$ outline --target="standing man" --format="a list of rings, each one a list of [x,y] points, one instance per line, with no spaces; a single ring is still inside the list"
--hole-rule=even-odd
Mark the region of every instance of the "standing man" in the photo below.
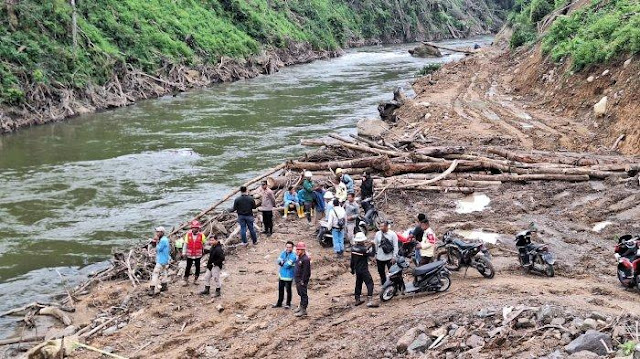
[[[328,222],[332,229],[333,248],[337,258],[342,257],[344,250],[344,234],[346,223],[346,213],[344,209],[339,205],[339,201],[336,197],[333,201],[333,207],[329,213]]]
[[[220,276],[225,258],[224,251],[220,242],[217,234],[212,237],[209,243],[211,247],[207,264],[207,270],[205,276],[205,285],[204,290],[199,293],[202,295],[209,295],[212,281],[215,286],[215,297],[219,297],[221,294],[221,285]]]
[[[152,241],[155,243],[156,251],[156,264],[154,268],[151,281],[149,294],[153,296],[157,295],[160,292],[167,290],[168,269],[170,254],[170,246],[168,237],[165,234],[166,231],[164,227],[160,226],[160,227],[155,228],[155,235]]]
[[[374,283],[368,267],[369,258],[374,256],[373,247],[367,247],[366,243],[367,239],[364,233],[358,232],[355,236],[354,241],[355,243],[351,250],[351,273],[356,275],[355,293],[355,306],[359,306],[365,302],[361,300],[362,285],[363,281],[367,288],[368,307],[375,307],[379,306],[373,301],[373,295]]]
[[[414,258],[415,265],[418,266],[420,265],[421,259],[420,249],[418,243],[422,242],[424,231],[422,228],[422,221],[426,218],[426,214],[420,213],[415,227],[412,231],[410,235],[411,239],[416,242]],[[404,254],[408,256],[408,253]]]
[[[354,243],[354,238],[356,225],[356,221],[359,216],[360,208],[359,204],[355,200],[355,193],[349,193],[347,197],[347,201],[344,206],[346,214],[346,238],[351,245],[355,244]]]
[[[421,258],[419,264],[421,266],[432,262],[434,258],[435,250],[437,239],[434,232],[430,226],[429,221],[426,217],[420,221],[420,226],[423,232],[422,239],[418,245],[420,249],[420,256]]]
[[[314,187],[312,179],[312,173],[309,171],[305,171],[304,175],[303,188],[299,193],[299,199],[303,204],[303,208],[307,219],[309,224],[311,225],[311,217],[314,201]]]
[[[372,198],[373,196],[373,190],[374,185],[373,184],[373,180],[370,175],[366,172],[364,172],[362,176],[361,193],[361,200],[363,200],[367,198]]]
[[[270,237],[273,233],[273,210],[276,204],[275,196],[272,190],[268,186],[267,181],[262,181],[262,194],[261,209],[263,217],[264,231],[263,233]]]
[[[376,251],[376,262],[381,281],[382,286],[386,280],[386,270],[390,268],[398,254],[398,239],[396,233],[389,230],[389,221],[387,220],[382,223],[380,230],[376,234],[374,240]]]
[[[233,207],[231,212],[237,212],[238,216],[238,222],[240,226],[241,239],[244,245],[247,245],[247,238],[246,234],[247,226],[250,233],[253,244],[257,244],[257,237],[254,226],[254,221],[253,210],[256,206],[255,200],[247,192],[247,187],[243,185],[240,189],[241,195],[235,199]]]
[[[279,273],[278,299],[276,304],[272,305],[273,308],[277,308],[282,307],[285,289],[287,294],[287,299],[284,308],[289,309],[291,305],[292,295],[292,283],[294,276],[294,271],[297,261],[297,257],[295,253],[293,253],[294,243],[290,241],[287,241],[285,250],[280,255],[277,261],[279,268],[280,266]]]
[[[344,183],[347,191],[347,193],[355,193],[354,182],[352,178],[347,173],[346,174],[342,168],[338,168],[335,173],[338,177],[340,181],[340,182]]]
[[[195,263],[195,274],[193,283],[196,284],[197,281],[200,274],[200,260],[203,255],[204,245],[206,238],[204,234],[200,232],[201,224],[196,220],[191,221],[191,231],[186,234],[184,238],[183,255],[183,259],[185,256],[187,262],[184,277],[183,287],[188,285],[188,278],[190,275],[191,268]]]
[[[306,246],[304,242],[299,242],[296,247],[297,260],[295,266],[295,280],[297,292],[300,297],[300,304],[295,313],[295,317],[303,317],[307,315],[308,300],[308,295],[307,291],[311,273],[311,266],[309,257],[306,254]]]

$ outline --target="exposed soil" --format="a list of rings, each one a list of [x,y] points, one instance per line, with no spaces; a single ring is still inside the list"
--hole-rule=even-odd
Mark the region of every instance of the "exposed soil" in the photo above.
[[[233,250],[226,263],[222,298],[214,300],[196,295],[201,286],[180,287],[172,283],[168,292],[154,299],[144,295],[143,288],[133,289],[128,280],[101,283],[77,305],[76,322],[81,325],[97,314],[123,306],[132,314],[124,327],[109,335],[100,335],[88,341],[91,346],[109,348],[126,357],[180,358],[201,357],[211,358],[280,357],[285,353],[299,357],[351,358],[356,357],[454,357],[521,358],[538,357],[560,350],[585,330],[566,334],[537,322],[530,328],[507,325],[509,333],[499,341],[488,333],[499,326],[504,306],[557,306],[568,321],[592,316],[595,311],[604,317],[595,327],[607,332],[640,316],[639,292],[622,288],[616,280],[613,236],[640,231],[639,185],[637,176],[627,181],[509,183],[497,189],[483,191],[491,200],[488,209],[463,215],[455,211],[462,194],[389,190],[378,203],[385,216],[394,220],[394,230],[407,229],[418,212],[427,213],[439,237],[447,230],[481,229],[501,234],[501,240],[491,248],[497,273],[493,280],[484,279],[473,269],[453,274],[450,292],[437,295],[419,295],[396,298],[376,309],[352,306],[354,278],[349,272],[347,259],[335,260],[330,249],[321,249],[313,238],[313,231],[302,220],[279,221],[274,237],[262,238],[258,246]],[[534,92],[519,73],[539,68],[518,62],[498,48],[489,48],[415,82],[416,99],[409,99],[396,113],[399,119],[386,138],[391,142],[416,131],[439,144],[472,145],[494,145],[530,150],[567,151],[608,154],[613,134],[601,132],[588,113],[594,97],[589,97],[587,109],[572,111],[582,92],[560,98],[565,88],[559,87],[555,97],[541,102],[545,94]],[[270,308],[276,298],[276,257],[287,240],[308,242],[312,260],[309,317],[297,320],[290,311]],[[554,279],[526,273],[518,266],[513,235],[526,227],[534,221],[540,230],[537,241],[546,243],[558,258]],[[445,327],[449,334],[447,343],[424,354],[397,354],[396,342],[407,330],[421,324],[427,328]],[[613,128],[633,120],[626,115],[638,107],[635,87],[625,87],[625,95],[617,106]],[[622,74],[638,68],[636,64],[615,74],[618,84],[626,83]],[[483,338],[483,346],[474,346],[466,340],[474,334]],[[607,220],[613,223],[599,232],[593,231],[594,224]],[[73,357],[98,358],[97,354],[76,350]],[[498,312],[496,318],[475,315],[481,310]],[[630,339],[629,334],[613,334],[614,343]],[[623,144],[624,153],[637,153],[638,146],[631,150]],[[371,266],[372,274],[378,285],[375,267]],[[221,313],[215,309],[219,303],[225,308]],[[461,335],[457,327],[466,328]]]

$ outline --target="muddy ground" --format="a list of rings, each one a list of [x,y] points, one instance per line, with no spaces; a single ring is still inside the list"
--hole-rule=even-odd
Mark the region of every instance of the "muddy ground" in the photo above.
[[[242,358],[249,357],[344,358],[439,357],[532,358],[556,352],[555,357],[568,356],[563,347],[587,330],[582,321],[589,318],[613,340],[613,347],[632,338],[623,324],[633,324],[640,315],[640,292],[622,288],[616,279],[613,252],[615,235],[640,232],[640,197],[638,177],[626,182],[613,180],[576,183],[558,182],[505,183],[498,189],[482,191],[492,200],[484,210],[464,214],[455,212],[463,194],[389,190],[377,203],[386,217],[394,220],[393,230],[405,230],[418,212],[427,213],[438,236],[449,230],[482,230],[500,234],[500,241],[490,248],[497,273],[494,279],[484,279],[474,270],[453,273],[451,290],[444,294],[397,297],[375,309],[352,306],[354,278],[349,272],[347,259],[335,260],[331,249],[320,248],[313,238],[313,231],[302,219],[278,220],[273,237],[261,237],[259,245],[231,250],[224,268],[223,296],[219,299],[197,296],[202,285],[182,287],[174,280],[165,294],[152,298],[144,294],[145,287],[133,289],[129,281],[101,283],[78,303],[75,323],[88,323],[95,315],[124,309],[133,315],[117,329],[90,338],[88,344],[131,358]],[[438,143],[462,145],[495,145],[513,148],[608,153],[610,136],[603,136],[589,119],[552,113],[532,99],[514,96],[509,58],[498,49],[487,49],[461,62],[444,66],[439,72],[415,82],[417,96],[397,111],[399,120],[388,137],[400,138],[422,127],[422,134]],[[291,311],[270,308],[276,299],[277,273],[275,259],[287,240],[307,242],[312,262],[309,317],[296,319]],[[513,239],[515,233],[527,227],[532,221],[541,229],[535,241],[547,243],[558,259],[554,279],[526,273],[519,268]],[[422,326],[421,331],[445,330],[444,344],[432,350],[398,353],[397,341],[411,329]],[[496,334],[501,325],[504,307],[536,307],[525,312],[523,322],[502,328],[508,333]],[[544,315],[539,316],[545,305],[551,306],[567,323],[547,329]],[[71,357],[96,358],[100,355],[77,349]],[[610,221],[599,233],[594,230],[595,224]],[[372,263],[370,268],[379,291],[377,271]]]

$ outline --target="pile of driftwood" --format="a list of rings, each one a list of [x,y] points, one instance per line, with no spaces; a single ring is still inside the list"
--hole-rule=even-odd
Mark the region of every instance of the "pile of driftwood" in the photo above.
[[[351,173],[361,173],[365,171],[376,175],[375,185],[378,191],[378,195],[389,189],[413,189],[418,190],[472,192],[477,190],[498,187],[504,182],[558,181],[575,182],[611,179],[625,181],[636,176],[640,168],[640,158],[634,157],[601,155],[565,152],[521,151],[493,147],[429,146],[416,141],[409,146],[400,147],[403,143],[397,145],[375,141],[355,135],[346,138],[331,134],[329,139],[303,141],[302,144],[309,146],[320,146],[343,155],[341,159],[318,162],[303,160],[290,162],[287,168],[299,170],[331,170],[337,168],[349,168]]]

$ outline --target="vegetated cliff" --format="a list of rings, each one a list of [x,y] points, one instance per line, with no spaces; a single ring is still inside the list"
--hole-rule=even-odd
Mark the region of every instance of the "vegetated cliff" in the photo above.
[[[0,133],[12,132],[18,128],[56,120],[93,110],[130,104],[138,99],[159,96],[197,86],[255,76],[276,71],[278,67],[336,55],[341,47],[372,43],[383,43],[461,37],[495,31],[500,28],[510,0],[265,0],[176,0],[76,0],[74,9],[69,1],[5,0],[0,9]]]
[[[609,144],[606,149],[619,151],[626,154],[640,154],[640,64],[638,59],[640,52],[640,2],[633,0],[530,0],[517,0],[508,22],[509,27],[514,31],[509,43],[514,51],[514,88],[523,95],[536,97],[551,112],[563,112],[597,129],[601,141]]]

